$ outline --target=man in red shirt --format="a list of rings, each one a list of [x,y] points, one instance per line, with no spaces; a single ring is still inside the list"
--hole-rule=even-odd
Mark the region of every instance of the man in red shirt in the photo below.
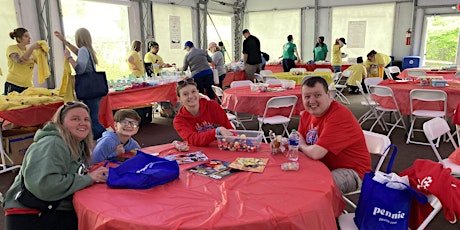
[[[321,161],[331,170],[333,178],[341,191],[345,193],[357,190],[361,187],[362,179],[365,172],[371,171],[371,162],[370,155],[367,149],[364,136],[361,127],[350,110],[341,104],[330,98],[327,83],[322,77],[311,77],[304,81],[302,85],[302,94],[303,104],[306,111],[301,116],[298,129],[301,137],[299,141],[299,150],[312,159]]]

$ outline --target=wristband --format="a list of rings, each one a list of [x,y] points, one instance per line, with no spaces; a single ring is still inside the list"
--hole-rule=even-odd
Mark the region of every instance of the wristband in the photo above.
[[[216,135],[220,135],[219,134],[218,128],[215,129]]]

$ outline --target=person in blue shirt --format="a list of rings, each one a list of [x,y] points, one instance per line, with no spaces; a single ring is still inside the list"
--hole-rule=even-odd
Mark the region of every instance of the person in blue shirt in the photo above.
[[[98,141],[93,153],[92,158],[92,164],[95,164],[105,160],[115,160],[118,156],[127,152],[133,151],[140,148],[140,145],[131,137],[138,132],[141,118],[137,112],[131,109],[121,109],[116,112],[114,116],[115,126],[115,131],[108,131],[104,132],[102,136]]]
[[[266,60],[264,54],[267,54],[263,52],[261,52],[262,63],[261,64],[261,70],[264,70],[265,68],[266,62],[269,60]]]

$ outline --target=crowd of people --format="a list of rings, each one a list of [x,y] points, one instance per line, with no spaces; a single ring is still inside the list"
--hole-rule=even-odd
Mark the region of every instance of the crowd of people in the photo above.
[[[33,144],[28,149],[19,172],[7,193],[3,204],[6,215],[6,229],[42,229],[59,228],[64,225],[71,229],[77,229],[78,222],[72,203],[72,196],[75,192],[95,183],[105,183],[108,172],[104,166],[90,171],[91,165],[98,164],[106,160],[113,160],[122,154],[141,148],[133,138],[139,129],[141,118],[133,109],[121,109],[114,114],[115,130],[109,132],[98,122],[99,98],[87,100],[67,102],[58,109],[50,122],[36,133]],[[306,157],[323,162],[331,171],[334,180],[343,194],[360,188],[364,173],[371,170],[371,161],[360,125],[349,109],[330,98],[328,86],[323,77],[311,77],[302,82],[302,100],[305,111],[300,117],[298,132],[300,138],[299,149]],[[214,42],[209,43],[208,49],[212,54],[212,58],[206,50],[196,48],[191,40],[184,43],[185,56],[182,71],[190,68],[191,76],[178,82],[176,92],[181,106],[173,122],[174,129],[184,141],[193,146],[206,146],[216,140],[216,134],[230,136],[234,128],[228,119],[226,113],[216,101],[211,86],[214,85],[213,67],[221,83],[225,75],[224,61],[225,47]],[[4,92],[20,91],[30,87],[34,62],[32,51],[41,47],[36,43],[30,45],[30,36],[26,29],[18,28],[9,35],[19,43],[9,47],[7,53],[10,68]],[[60,32],[54,32],[55,36],[66,45],[64,55],[77,74],[95,70],[98,59],[92,45],[91,35],[87,29],[81,28],[75,32],[75,45],[71,44]],[[159,69],[170,66],[158,55],[159,43],[152,41],[147,44],[149,51],[142,60],[139,54],[142,46],[141,41],[133,41],[127,60],[131,72],[136,76],[142,76],[153,63]],[[244,29],[243,60],[248,78],[254,80],[254,73],[260,72],[262,61],[259,39]],[[354,74],[350,79],[359,81],[373,74],[380,74],[379,69],[389,64],[387,56],[373,51],[368,54],[365,66],[360,56],[357,64],[350,67]],[[38,200],[59,201],[55,209],[45,212],[29,207],[15,198],[24,190],[29,190]],[[301,60],[293,40],[293,35],[289,35],[283,49],[283,65],[285,71],[295,67],[295,62]],[[337,73],[341,64],[342,54],[340,50],[346,43],[344,38],[338,38],[332,49],[332,66]],[[318,37],[318,42],[313,51],[316,60],[326,60],[328,50],[323,37]],[[201,98],[200,93],[205,94],[210,98]],[[350,135],[340,135],[345,129]],[[356,85],[352,81],[348,83],[351,87]],[[76,60],[72,57],[71,52],[77,56]],[[349,136],[355,137],[351,142]]]

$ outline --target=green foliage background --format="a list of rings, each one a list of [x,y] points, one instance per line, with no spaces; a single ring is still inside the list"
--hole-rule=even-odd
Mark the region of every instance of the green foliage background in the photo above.
[[[434,17],[428,18],[427,22],[428,34],[427,32],[426,55],[426,61],[425,65],[430,66],[444,66],[449,63],[445,62],[455,63],[457,48],[458,39],[459,33],[460,17],[442,17],[436,16]]]

